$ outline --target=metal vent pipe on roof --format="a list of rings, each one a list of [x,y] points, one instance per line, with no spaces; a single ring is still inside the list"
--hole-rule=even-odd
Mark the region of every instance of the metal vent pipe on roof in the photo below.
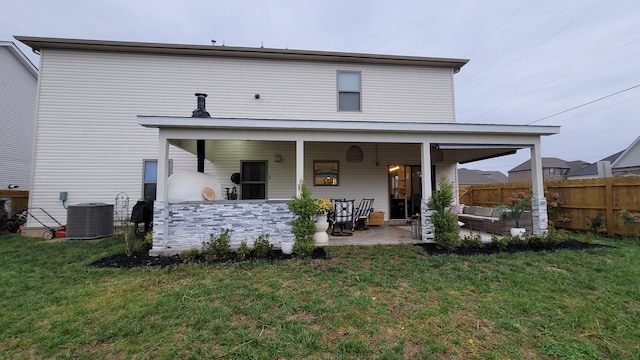
[[[192,118],[209,118],[210,114],[206,110],[206,100],[207,94],[201,93],[194,93],[197,98],[197,107],[192,113]],[[205,147],[205,140],[197,140],[197,172],[204,173]]]
[[[209,118],[210,114],[206,111],[206,100],[207,94],[201,93],[194,93],[197,98],[197,107],[192,113],[192,117],[197,118]]]

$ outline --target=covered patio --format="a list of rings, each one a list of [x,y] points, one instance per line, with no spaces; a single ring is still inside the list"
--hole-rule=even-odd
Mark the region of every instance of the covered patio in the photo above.
[[[383,144],[396,143],[418,145],[420,165],[423,170],[420,213],[422,220],[422,241],[432,241],[434,233],[430,220],[431,212],[426,205],[438,175],[448,175],[454,181],[456,164],[509,154],[524,148],[530,148],[532,164],[532,211],[534,219],[533,230],[537,234],[546,232],[547,217],[542,178],[540,143],[540,137],[559,133],[558,126],[530,126],[482,124],[348,121],[248,119],[174,117],[148,117],[138,116],[138,124],[150,128],[158,128],[158,174],[166,174],[158,176],[154,216],[153,254],[175,253],[202,244],[198,239],[194,240],[192,230],[200,227],[225,226],[224,217],[230,222],[229,211],[233,213],[233,227],[238,233],[251,234],[256,231],[269,232],[271,242],[276,246],[292,237],[287,224],[293,216],[286,210],[286,199],[204,201],[195,203],[169,203],[167,196],[167,166],[169,158],[169,145],[173,145],[198,156],[198,139],[207,143],[229,140],[290,142],[295,145],[295,161],[289,162],[293,176],[290,192],[293,196],[298,190],[296,185],[310,178],[309,159],[305,159],[305,147],[313,143],[331,147],[333,143],[362,143]],[[399,242],[409,241],[402,232],[390,233],[404,229],[381,229],[377,237],[379,242],[397,238]],[[232,245],[240,243],[244,239],[232,237]],[[343,239],[348,243],[353,243],[355,239]]]
[[[368,230],[360,231],[355,231],[353,236],[349,237],[329,236],[329,242],[321,246],[346,246],[357,245],[361,246],[376,245],[400,245],[424,243],[424,241],[413,236],[413,232],[410,226],[391,226],[385,225],[384,227],[374,226],[370,226]],[[461,237],[475,235],[480,235],[483,243],[491,243],[491,234],[472,231],[465,229],[460,229],[459,233]]]

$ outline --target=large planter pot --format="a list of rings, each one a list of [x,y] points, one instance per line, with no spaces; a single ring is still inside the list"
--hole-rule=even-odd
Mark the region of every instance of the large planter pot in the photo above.
[[[525,234],[526,233],[526,229],[524,228],[511,228],[510,231],[511,236],[514,237],[519,237]]]
[[[281,250],[283,254],[289,255],[293,253],[294,242],[292,241],[285,241],[281,242]]]
[[[313,236],[314,242],[318,245],[326,244],[329,242],[329,238],[327,232],[329,225],[327,221],[327,215],[319,214],[316,219],[316,231]]]

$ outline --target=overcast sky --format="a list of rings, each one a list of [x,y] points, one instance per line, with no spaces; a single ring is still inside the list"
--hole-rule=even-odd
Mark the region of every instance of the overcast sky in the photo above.
[[[249,0],[219,1],[114,0],[86,1],[30,0],[3,4],[0,25],[0,40],[13,41],[37,64],[39,59],[30,49],[13,39],[14,35],[129,41],[195,44],[211,44],[211,38],[217,39],[217,45],[320,50],[471,59],[455,77],[457,122],[469,123],[561,125],[561,134],[543,138],[542,154],[546,157],[593,162],[627,148],[640,134],[640,0],[467,0],[361,1]],[[475,169],[507,171],[529,158],[529,150],[520,150],[517,155],[463,165]]]

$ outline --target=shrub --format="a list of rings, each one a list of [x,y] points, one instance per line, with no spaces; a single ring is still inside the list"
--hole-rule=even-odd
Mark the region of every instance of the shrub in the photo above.
[[[136,236],[135,232],[135,228],[130,226],[126,226],[123,235],[125,246],[125,252],[127,256],[131,256],[135,254],[141,253],[145,246],[145,242],[140,238]]]
[[[203,252],[207,260],[222,259],[227,257],[230,251],[230,229],[225,229],[217,236],[211,233],[209,241],[203,243]]]
[[[429,208],[434,211],[431,220],[434,226],[435,233],[434,240],[436,244],[448,250],[452,250],[460,246],[461,242],[458,232],[457,217],[448,210],[451,205],[454,197],[454,187],[453,183],[449,182],[445,176],[442,176],[439,181],[438,188],[432,195],[427,204]]]
[[[293,250],[295,254],[299,255],[304,257],[309,256],[312,254],[315,248],[315,242],[311,239],[309,240],[297,241],[294,243]]]
[[[499,249],[503,249],[506,248],[509,243],[510,238],[507,236],[502,236],[492,235],[491,240],[491,245],[494,246]]]
[[[600,230],[604,228],[605,224],[605,221],[604,216],[602,210],[599,210],[594,218],[589,216],[587,217],[588,221],[587,224],[589,228],[589,231],[595,236],[597,236]]]
[[[551,226],[548,231],[546,235],[545,235],[548,241],[548,243],[556,245],[568,239],[568,235],[567,231],[563,230],[559,230],[552,227]]]
[[[256,257],[261,258],[266,258],[270,256],[272,251],[273,245],[269,241],[268,235],[260,235],[254,243],[254,253]]]
[[[305,183],[301,182],[300,187],[300,195],[292,198],[287,204],[290,211],[297,216],[291,223],[291,230],[295,238],[294,251],[301,255],[310,255],[315,247],[313,236],[316,230],[315,217],[318,211],[317,203],[311,196],[311,191]]]
[[[188,263],[196,261],[197,259],[200,255],[200,251],[197,249],[188,249],[190,250],[185,250],[179,253],[179,257],[183,262]]]
[[[470,235],[466,235],[462,237],[461,242],[461,246],[465,248],[471,248],[475,247],[478,248],[482,248],[486,245],[482,242],[480,234],[472,234]]]
[[[529,244],[532,247],[537,248],[541,248],[545,246],[547,242],[545,236],[531,235],[532,236],[528,236]]]
[[[246,242],[247,241],[242,241],[240,244],[240,245],[236,251],[236,256],[237,254],[238,259],[242,260],[246,258],[250,253],[250,251],[251,251]]]
[[[555,246],[567,239],[566,232],[557,230],[550,228],[547,234],[541,235],[533,235],[528,237],[529,243],[532,247],[536,247],[541,248],[547,246]]]
[[[150,231],[146,233],[144,237],[144,243],[149,245],[153,245],[153,233],[154,232]]]
[[[632,226],[640,224],[640,214],[636,213],[633,213],[626,210],[622,210],[620,213],[623,218],[625,225]]]

